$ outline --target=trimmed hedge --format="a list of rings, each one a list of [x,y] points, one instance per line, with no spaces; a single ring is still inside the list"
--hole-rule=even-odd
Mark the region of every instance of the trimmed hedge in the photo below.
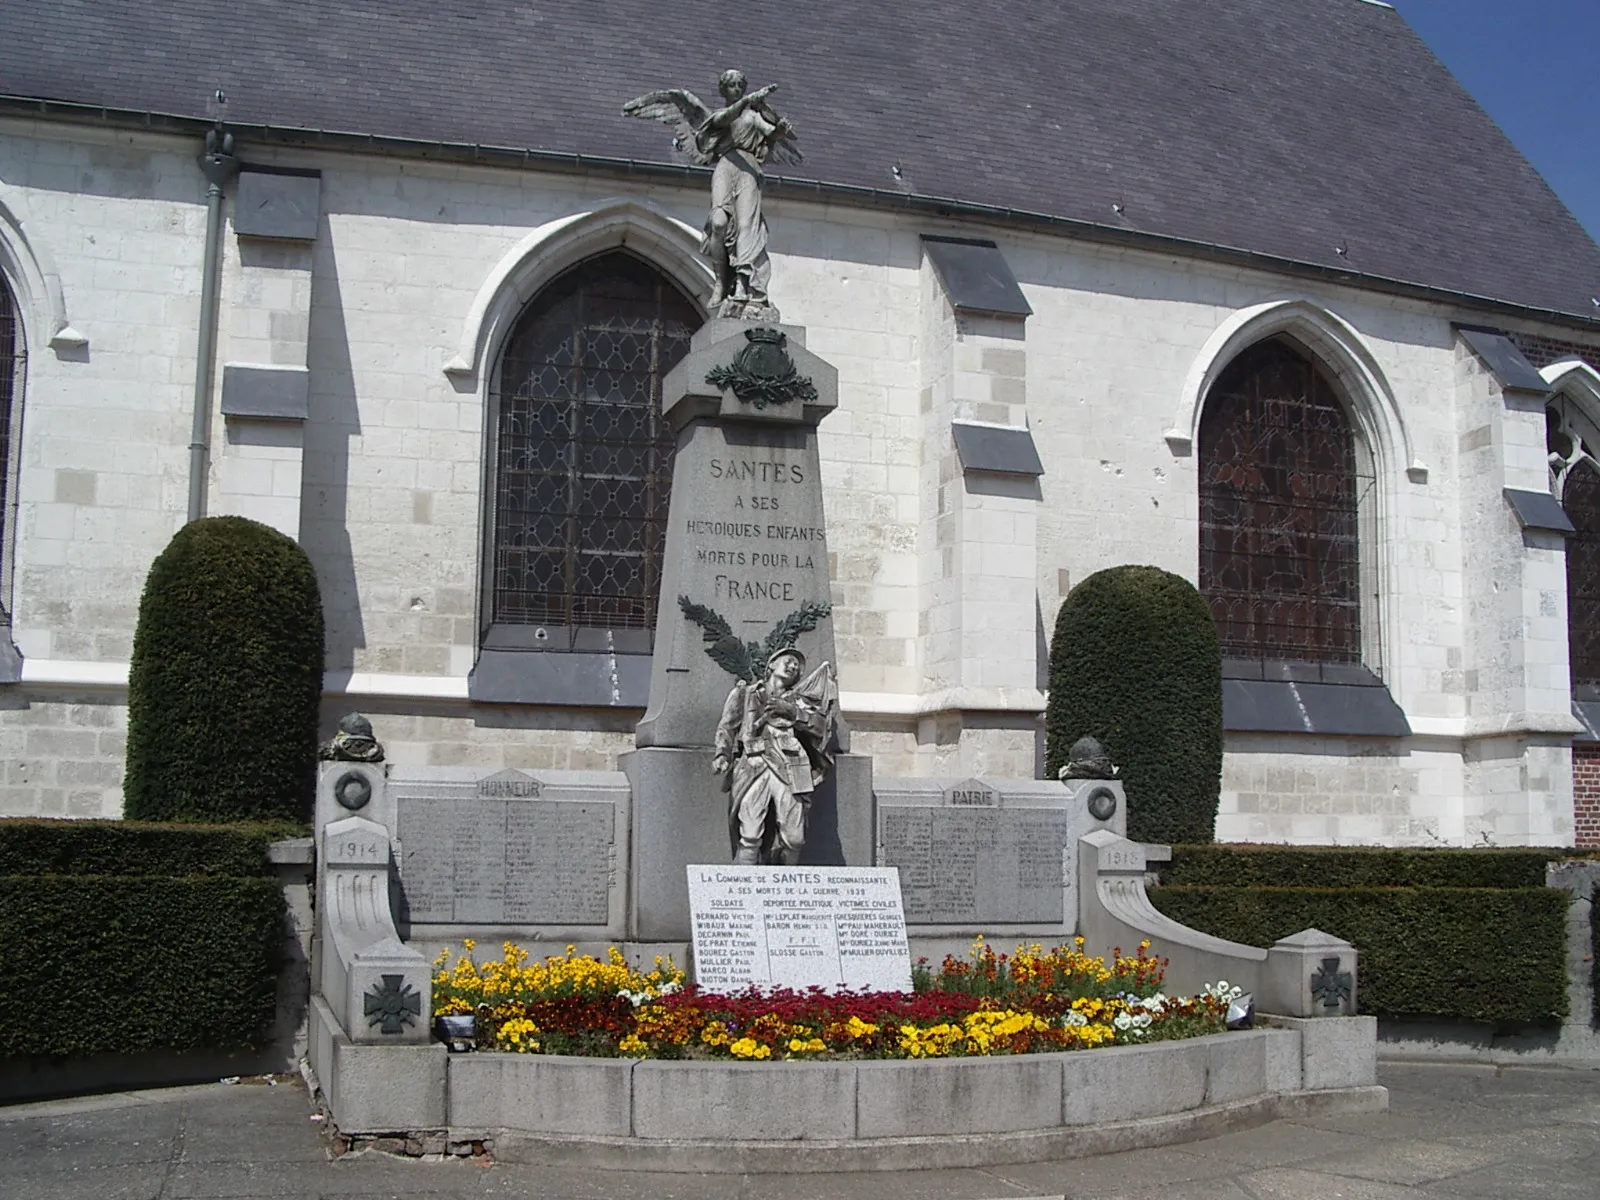
[[[15,819],[0,821],[0,876],[52,875],[273,877],[273,868],[266,855],[270,841],[306,834],[305,827],[286,824],[225,826],[164,824],[93,820]]]
[[[131,658],[124,812],[131,819],[230,823],[251,820],[309,820],[313,801],[318,711],[323,671],[323,617],[315,574],[305,553],[293,540],[261,523],[230,516],[196,520],[180,530],[152,565],[143,592]]]
[[[0,1056],[80,1056],[153,1050],[238,1049],[263,1045],[272,1031],[285,905],[280,884],[272,878],[91,876],[0,876],[0,940],[9,958],[0,974]]]
[[[1572,850],[1542,849],[1498,849],[1295,847],[1272,845],[1174,845],[1171,864],[1161,867],[1162,884],[1225,887],[1427,887],[1507,889],[1544,887],[1548,862],[1576,856]]]
[[[1550,888],[1383,888],[1343,886],[1326,888],[1164,886],[1150,891],[1155,907],[1177,921],[1224,938],[1264,947],[1302,929],[1316,928],[1351,942],[1360,952],[1359,1011],[1376,1015],[1415,1015],[1474,1020],[1547,1022],[1567,1015],[1566,924],[1568,893]]]
[[[285,904],[282,886],[266,854],[269,841],[305,832],[289,825],[190,826],[78,820],[0,819],[0,942],[8,958],[0,972],[0,1057],[74,1056],[154,1050],[241,1049],[262,1045],[272,1033],[284,934]]]
[[[1127,796],[1127,834],[1138,842],[1208,842],[1213,838],[1220,791],[1223,739],[1219,640],[1210,610],[1196,589],[1183,578],[1152,566],[1122,566],[1094,573],[1072,590],[1059,610],[1050,651],[1050,687],[1047,714],[1047,775],[1054,778],[1076,740],[1087,735],[1099,740],[1120,769]]]

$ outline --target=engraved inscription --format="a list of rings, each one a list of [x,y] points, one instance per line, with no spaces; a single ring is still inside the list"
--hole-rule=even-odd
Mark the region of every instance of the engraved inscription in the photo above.
[[[697,984],[709,991],[735,991],[751,986],[820,987],[910,991],[910,963],[903,916],[894,872],[883,868],[786,868],[688,866],[688,875]]]
[[[397,832],[400,845],[400,885],[413,923],[605,924],[609,918],[615,812],[610,802],[515,799],[453,799],[401,798],[397,800]]]
[[[884,806],[880,811],[880,863],[899,868],[907,922],[929,924],[979,922],[1010,923],[1061,923],[1064,919],[1063,855],[1070,833],[1068,813],[1051,809],[950,808],[929,806]]]
[[[1142,847],[1131,843],[1118,843],[1100,849],[1098,856],[1098,865],[1101,870],[1136,871],[1142,872],[1147,865]]]
[[[484,797],[511,798],[537,798],[541,795],[542,786],[538,780],[519,771],[507,770],[480,780],[477,786],[477,794]]]

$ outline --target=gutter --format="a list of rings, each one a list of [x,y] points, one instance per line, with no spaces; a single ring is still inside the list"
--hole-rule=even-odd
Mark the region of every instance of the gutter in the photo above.
[[[1378,292],[1600,334],[1600,319],[1310,262],[1245,249],[1029,211],[941,197],[768,174],[765,185],[770,195],[838,203],[854,207],[905,211],[941,218],[970,218],[997,225],[1101,244],[1173,255]],[[711,172],[706,168],[578,153],[535,150],[237,122],[229,127],[254,142],[281,147],[406,158],[574,175],[704,184]],[[192,136],[209,127],[204,118],[0,94],[0,116],[105,125],[113,128]]]
[[[240,162],[233,153],[234,139],[219,119],[205,134],[205,151],[199,159],[199,166],[207,181],[207,220],[202,291],[200,306],[189,476],[188,521],[192,522],[205,516],[209,463],[210,434],[221,263],[222,208],[225,183],[238,173]]]

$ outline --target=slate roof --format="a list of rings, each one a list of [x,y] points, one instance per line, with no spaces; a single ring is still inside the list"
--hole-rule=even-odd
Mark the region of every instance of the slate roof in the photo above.
[[[621,102],[646,90],[679,85],[711,99],[718,70],[741,65],[754,85],[778,82],[777,105],[799,125],[807,163],[787,173],[839,184],[946,198],[1176,237],[1588,318],[1600,317],[1600,250],[1531,167],[1391,8],[1358,0],[791,0],[784,3],[591,0],[0,0],[0,94],[200,117],[220,85],[230,121],[672,162],[666,129],[619,116]]]

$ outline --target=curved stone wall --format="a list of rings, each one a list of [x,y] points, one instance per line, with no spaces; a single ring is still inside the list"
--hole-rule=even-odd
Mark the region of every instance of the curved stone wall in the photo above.
[[[1026,1056],[902,1061],[752,1063],[635,1061],[485,1053],[449,1057],[446,1108],[452,1135],[492,1137],[497,1157],[633,1169],[712,1171],[900,1169],[1027,1161],[1166,1144],[1309,1111],[1371,1111],[1386,1108],[1387,1092],[1375,1085],[1375,1026],[1370,1018],[1288,1021],[1278,1027],[1142,1046]]]

